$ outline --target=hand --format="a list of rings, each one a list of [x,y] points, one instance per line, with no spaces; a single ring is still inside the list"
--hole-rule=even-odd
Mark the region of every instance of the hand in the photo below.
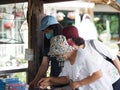
[[[30,82],[29,87],[29,88],[33,88],[37,86],[38,81],[34,79],[34,80]]]
[[[74,81],[76,82],[70,83],[70,87],[71,86],[73,90],[75,90],[80,87],[80,83],[78,81]]]
[[[39,87],[39,88],[44,89],[48,89],[49,85],[50,87],[50,82],[45,83],[47,82],[44,83],[43,81],[40,86]]]
[[[49,85],[50,87],[50,78],[43,78],[40,80],[39,81],[37,84],[37,86],[38,86],[43,89],[46,89]]]

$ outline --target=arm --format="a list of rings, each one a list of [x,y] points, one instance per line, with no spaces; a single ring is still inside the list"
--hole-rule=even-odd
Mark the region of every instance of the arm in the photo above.
[[[102,77],[102,71],[100,70],[98,71],[93,73],[92,75],[85,78],[79,81],[76,81],[70,84],[70,85],[73,89],[73,90],[82,86],[87,85],[94,82]]]
[[[113,50],[112,52],[112,49],[109,48],[102,43],[100,42],[95,41],[94,44],[95,42],[95,46],[99,46],[96,48],[102,53],[107,56],[110,56],[108,57],[112,59],[114,64],[120,74],[120,62],[118,58],[117,59],[116,54]]]
[[[113,62],[117,69],[120,75],[120,60],[119,62],[118,58],[117,58],[113,60]]]
[[[51,77],[43,78],[39,81],[37,85],[43,88],[47,88],[48,86],[55,85],[60,85],[69,83],[70,80],[69,79],[67,76],[63,76],[59,77]]]
[[[58,85],[65,84],[69,83],[69,78],[66,76],[62,76],[60,77],[51,77],[50,79],[51,85]]]
[[[44,56],[40,67],[39,68],[39,69],[36,75],[34,80],[32,82],[31,81],[29,85],[35,87],[33,86],[37,86],[38,81],[43,77],[48,68],[49,64],[48,57],[46,56]]]

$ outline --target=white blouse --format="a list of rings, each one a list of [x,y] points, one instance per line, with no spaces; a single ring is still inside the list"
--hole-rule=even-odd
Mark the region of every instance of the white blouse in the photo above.
[[[60,72],[60,76],[70,76],[68,77],[74,81],[78,81],[83,79],[91,75],[95,72],[99,70],[102,70],[103,74],[103,76],[98,80],[97,80],[93,83],[79,87],[79,90],[113,90],[112,86],[112,82],[113,84],[119,77],[119,75],[116,69],[112,64],[105,60],[104,59],[100,54],[95,51],[91,51],[94,50],[90,45],[88,41],[87,41],[85,45],[86,45],[84,49],[79,49],[77,53],[76,60],[75,58],[75,62],[72,66],[69,61],[67,61],[64,63],[64,67],[61,73]],[[114,59],[114,56],[113,57]]]

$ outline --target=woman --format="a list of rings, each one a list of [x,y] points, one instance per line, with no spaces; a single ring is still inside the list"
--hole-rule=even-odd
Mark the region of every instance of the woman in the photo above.
[[[113,79],[112,81],[114,90],[119,90],[120,86],[120,75],[119,77],[120,71],[120,62],[117,57],[116,53],[113,53],[111,49],[110,51],[110,48],[106,47],[103,43],[97,40],[93,40],[95,46],[97,50],[106,56],[110,56],[108,57],[111,58],[113,63],[115,66],[115,67],[113,65],[109,65],[111,66],[111,71],[113,71],[115,69],[115,72],[117,73],[113,73],[111,72],[110,76],[112,77],[110,78],[114,78]],[[76,27],[72,26],[67,26],[69,27],[65,27],[63,30],[62,34],[65,36],[66,36],[67,39],[69,44],[74,47],[77,48],[79,47],[76,47],[84,43],[83,42],[83,41],[87,43],[83,44],[88,47],[87,50],[88,52],[92,52],[92,53],[96,52],[95,48],[93,48],[92,44],[91,46],[90,40],[83,40],[83,38],[80,38],[79,34],[78,36],[78,29]],[[119,75],[117,72],[118,69]],[[105,60],[104,57],[103,59]],[[96,55],[95,53],[94,55]],[[91,49],[92,48],[94,49]]]
[[[55,36],[57,35],[61,35],[62,33],[63,26],[60,26],[62,25],[58,23],[57,19],[53,16],[48,15],[46,16],[41,20],[41,24],[39,29],[37,30],[40,31],[44,32],[44,43],[43,58],[41,64],[41,66],[40,66],[37,74],[34,80],[29,84],[31,88],[32,87],[38,86],[37,85],[38,81],[43,77],[44,77],[49,66],[49,62],[51,61],[51,69],[50,76],[58,76],[61,71],[61,69],[62,65],[60,64],[59,63],[56,59],[56,57],[48,57],[48,54],[50,46],[50,39]]]
[[[110,48],[106,47],[104,44],[97,40],[95,40],[93,39],[95,45],[98,50],[99,51],[105,55],[112,59],[115,66],[118,70],[120,74],[120,62],[116,55],[116,53],[113,53],[111,49],[110,51]],[[79,45],[79,42],[76,43],[77,39],[79,40],[79,36],[80,38],[81,36],[80,37],[78,33],[78,29],[74,26],[67,26],[69,27],[65,27],[63,30],[62,35],[63,35],[67,38],[68,42],[72,44],[72,47],[74,45],[72,43],[74,42],[76,45]],[[84,40],[89,42],[91,40]],[[76,41],[75,39],[73,40],[73,38],[76,38]],[[91,48],[90,46],[89,48]]]
[[[56,56],[57,56],[57,60],[61,60],[61,58],[63,58],[67,61],[65,61],[63,69],[59,76],[60,77],[54,77],[42,78],[39,82],[39,84],[41,88],[45,88],[50,85],[56,85],[69,83],[72,89],[74,90],[78,89],[79,90],[113,90],[111,79],[109,75],[107,74],[108,68],[106,65],[108,62],[104,60],[103,59],[97,52],[92,53],[87,51],[88,46],[83,45],[86,43],[81,37],[80,41],[78,41],[82,43],[78,46],[76,46],[78,49],[72,47],[68,45],[66,38],[62,35],[58,35],[51,39],[51,45],[49,55]],[[97,61],[97,62],[95,61],[96,59]],[[91,49],[92,51],[92,48]]]

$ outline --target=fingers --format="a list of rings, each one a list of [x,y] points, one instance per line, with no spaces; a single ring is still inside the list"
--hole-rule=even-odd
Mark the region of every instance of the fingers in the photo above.
[[[47,89],[49,85],[49,82],[41,82],[39,87],[42,89]]]
[[[39,80],[38,83],[34,82],[31,82],[29,85],[29,89],[32,90],[35,88],[37,88],[46,89],[48,85],[47,86],[46,78],[43,78]]]
[[[44,78],[43,78],[39,80],[37,84],[37,86],[40,86],[41,82],[44,82]]]
[[[45,89],[50,85],[49,78],[42,78],[42,79],[38,81],[37,86],[41,88],[41,89]]]
[[[43,83],[42,82],[41,86],[38,86],[42,89],[46,89],[48,86],[47,84]]]

